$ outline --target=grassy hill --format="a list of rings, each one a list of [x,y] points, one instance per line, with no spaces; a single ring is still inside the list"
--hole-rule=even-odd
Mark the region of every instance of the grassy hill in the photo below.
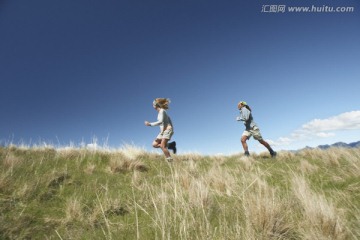
[[[0,147],[0,239],[216,239],[360,239],[360,148],[350,149],[332,148],[325,150],[314,149],[301,151],[297,153],[280,152],[275,160],[262,153],[245,159],[240,155],[226,156],[202,156],[194,154],[178,155],[173,163],[167,163],[161,154],[149,153],[135,147],[129,146],[116,150],[93,150],[68,148],[58,149],[47,147]]]

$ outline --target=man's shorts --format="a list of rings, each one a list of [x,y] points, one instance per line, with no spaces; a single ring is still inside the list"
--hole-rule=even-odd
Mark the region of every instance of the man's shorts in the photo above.
[[[252,128],[254,129],[249,130],[245,130],[242,135],[243,136],[247,136],[248,140],[251,136],[253,136],[255,140],[263,140],[261,133],[260,134],[260,129],[256,127]]]
[[[168,129],[164,131],[159,133],[159,136],[158,134],[157,139],[166,139],[170,140],[172,136],[174,133],[172,129]]]

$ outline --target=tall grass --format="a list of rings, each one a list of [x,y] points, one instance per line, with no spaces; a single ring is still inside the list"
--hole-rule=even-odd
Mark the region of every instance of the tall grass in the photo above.
[[[9,146],[0,148],[0,239],[356,239],[360,238],[360,149],[303,150],[297,153],[281,152],[275,160],[264,154],[255,155],[250,158],[244,158],[240,155],[226,156],[203,156],[191,153],[175,156],[174,163],[167,163],[161,154],[149,153],[130,144],[118,149],[76,147],[56,148],[50,146],[28,147]]]

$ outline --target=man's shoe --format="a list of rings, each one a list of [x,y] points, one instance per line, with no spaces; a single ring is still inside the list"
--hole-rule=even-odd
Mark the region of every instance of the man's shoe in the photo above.
[[[275,158],[277,154],[277,152],[273,151],[271,152],[270,153],[272,158]]]

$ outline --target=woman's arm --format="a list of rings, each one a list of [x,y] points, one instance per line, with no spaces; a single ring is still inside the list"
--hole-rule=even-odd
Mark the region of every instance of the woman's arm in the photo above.
[[[164,116],[165,114],[163,109],[162,108],[159,112],[158,117],[158,121],[150,123],[149,122],[150,126],[157,126],[162,124],[164,119]]]

